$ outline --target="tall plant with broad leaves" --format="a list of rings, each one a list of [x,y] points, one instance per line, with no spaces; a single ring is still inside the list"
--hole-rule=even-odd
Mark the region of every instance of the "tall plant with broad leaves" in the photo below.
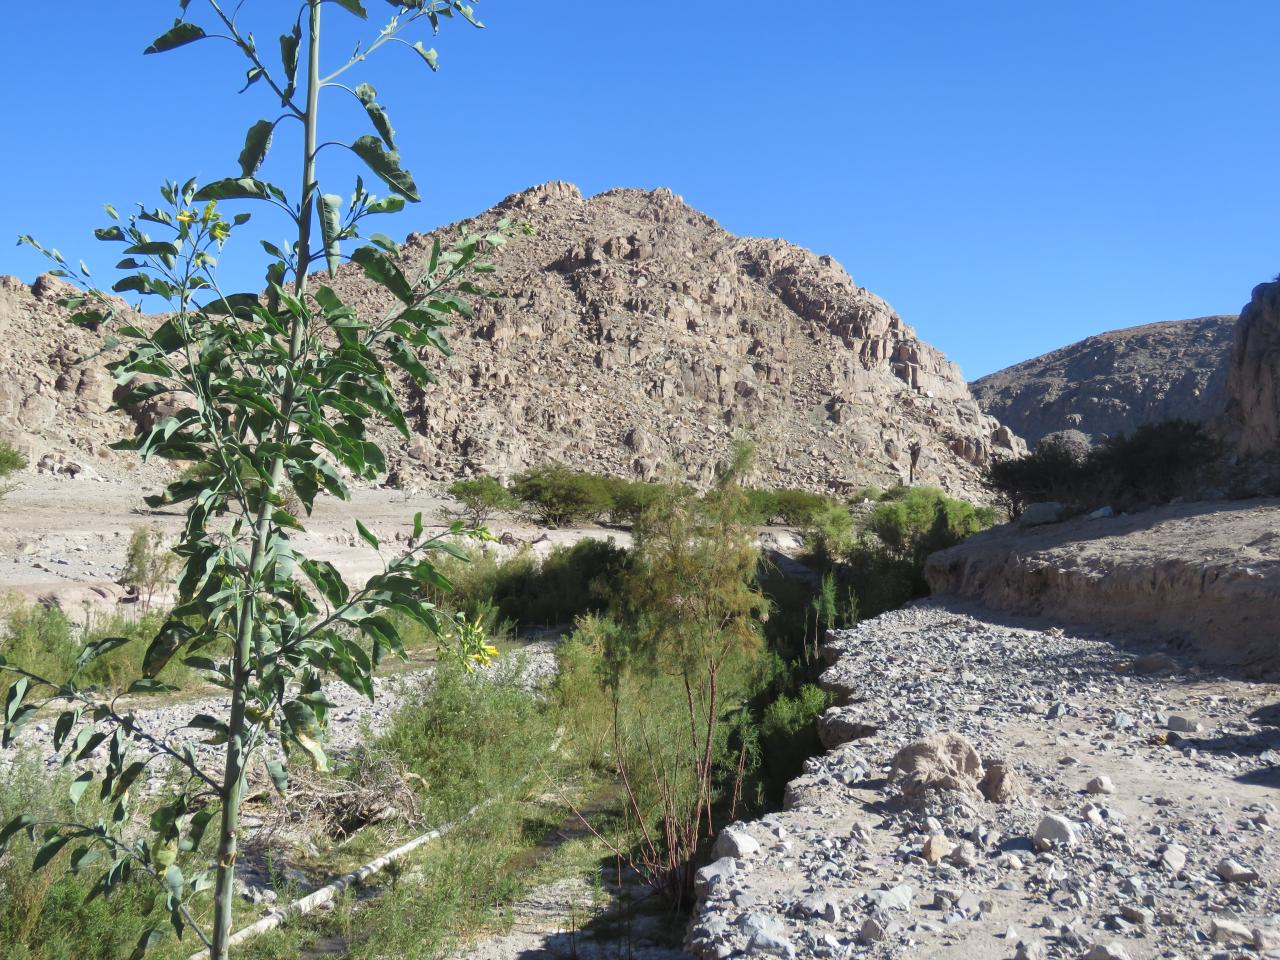
[[[419,384],[433,379],[422,355],[448,349],[441,329],[484,293],[473,284],[486,250],[505,241],[505,224],[485,236],[463,235],[448,248],[437,241],[421,267],[405,271],[395,244],[381,234],[350,250],[365,219],[420,200],[415,180],[400,161],[387,111],[367,82],[352,87],[346,76],[376,51],[400,46],[435,71],[436,52],[406,38],[417,28],[438,29],[446,18],[479,25],[470,6],[457,0],[406,0],[376,36],[328,72],[322,71],[321,12],[368,19],[362,0],[305,0],[279,43],[279,66],[239,23],[242,1],[229,11],[218,0],[180,1],[181,17],[144,52],[152,55],[208,39],[228,42],[248,61],[247,86],[270,90],[280,114],[249,127],[235,176],[202,185],[167,183],[160,204],[122,218],[112,207],[97,239],[122,246],[124,276],[111,292],[137,295],[164,319],[149,321],[94,285],[88,270],[28,237],[81,292],[67,300],[77,323],[105,333],[121,408],[163,399],[174,412],[115,446],[141,455],[206,464],[147,500],[151,506],[186,504],[186,523],[176,551],[183,561],[176,606],[147,649],[134,692],[161,690],[157,674],[175,657],[203,671],[230,693],[225,713],[193,717],[190,734],[216,746],[219,762],[208,768],[190,742],[148,728],[120,702],[103,700],[77,682],[78,671],[127,640],[108,638],[85,647],[72,678],[62,683],[1,663],[15,678],[4,705],[4,745],[39,712],[57,708],[52,743],[75,772],[72,801],[94,788],[109,813],[94,822],[53,822],[33,810],[0,827],[0,849],[23,832],[40,845],[33,862],[41,868],[65,850],[72,871],[99,871],[92,897],[145,873],[158,881],[177,935],[193,929],[216,959],[228,956],[243,795],[251,763],[262,762],[280,791],[287,789],[286,757],[273,741],[295,748],[321,769],[327,704],[321,681],[330,673],[372,699],[374,668],[385,654],[403,653],[396,622],[403,617],[439,632],[444,614],[425,599],[427,587],[449,588],[430,560],[435,551],[464,556],[448,538],[466,533],[462,524],[427,540],[418,514],[409,551],[384,558],[383,572],[350,587],[332,564],[300,553],[295,536],[304,526],[281,493],[287,480],[308,515],[322,492],[348,499],[345,475],[369,481],[385,472],[384,452],[366,428],[378,416],[409,435],[392,383],[397,368]],[[216,277],[217,258],[250,218],[250,212],[223,213],[233,201],[279,209],[297,229],[289,249],[261,241],[270,258],[264,295],[224,292]],[[322,263],[331,275],[346,258],[392,295],[395,307],[381,316],[363,316],[309,274]],[[348,142],[319,142],[321,94],[329,92],[358,99],[375,131]],[[320,153],[343,148],[355,155],[390,192],[379,199],[357,177],[350,201],[321,189]],[[261,177],[277,128],[295,122],[301,126],[297,195]],[[130,798],[165,766],[173,788],[142,823]],[[357,519],[356,531],[372,550],[381,550],[378,538]],[[165,931],[149,930],[136,947],[138,957]],[[205,834],[215,834],[216,860],[207,863]]]

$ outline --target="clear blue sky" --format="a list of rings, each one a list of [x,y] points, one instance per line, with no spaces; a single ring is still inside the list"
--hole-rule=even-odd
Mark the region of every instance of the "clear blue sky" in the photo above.
[[[1152,321],[1239,311],[1253,286],[1280,271],[1280,126],[1276,122],[1280,5],[1271,0],[873,3],[860,0],[711,0],[683,5],[587,0],[484,0],[476,6],[488,30],[448,25],[435,40],[443,69],[434,77],[403,47],[381,60],[372,73],[400,133],[401,150],[423,189],[424,202],[381,225],[392,236],[465,217],[526,186],[549,179],[569,179],[591,194],[614,186],[668,186],[735,233],[778,236],[833,256],[974,377],[1102,330]],[[0,271],[31,279],[43,264],[8,238],[27,231],[94,265],[113,262],[89,232],[101,222],[100,205],[154,197],[160,179],[232,175],[245,128],[271,108],[265,86],[236,97],[243,68],[230,45],[205,42],[160,57],[139,55],[178,11],[176,0],[137,3],[101,0],[58,15],[39,2],[10,4],[0,68],[0,124],[6,143],[0,154]],[[294,3],[246,0],[267,51]],[[254,287],[260,269],[232,256],[226,263],[241,287]],[[353,135],[366,132],[349,106],[336,102],[332,114]],[[392,12],[384,0],[365,0],[372,15]],[[350,18],[329,6],[331,24]]]

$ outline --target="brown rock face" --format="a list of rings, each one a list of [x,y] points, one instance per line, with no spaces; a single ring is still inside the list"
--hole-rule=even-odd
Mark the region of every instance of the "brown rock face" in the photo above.
[[[1280,281],[1255,286],[1249,303],[1242,312],[1235,333],[1226,383],[1227,402],[1224,420],[1229,441],[1234,443],[1239,453],[1247,456],[1280,452]]]
[[[668,191],[613,190],[585,200],[573,185],[554,182],[514,195],[472,222],[480,230],[502,217],[531,224],[536,235],[513,240],[498,252],[489,284],[501,294],[449,334],[456,355],[444,369],[440,384],[411,399],[421,438],[416,468],[440,479],[471,469],[506,475],[532,463],[555,458],[580,467],[648,478],[669,470],[700,483],[708,480],[736,430],[747,429],[760,445],[760,481],[836,490],[897,480],[936,483],[953,492],[979,497],[978,472],[990,459],[1024,449],[1016,436],[978,409],[957,367],[918,337],[883,300],[856,284],[836,261],[779,240],[736,238]],[[344,298],[374,312],[386,303],[357,273],[346,269],[334,285]],[[411,235],[403,250],[407,262],[423,258],[433,237]]]
[[[1034,444],[1046,434],[1071,428],[1097,438],[1130,432],[1144,424],[1175,418],[1208,422],[1222,413],[1235,317],[1214,316],[1188,320],[1156,323],[1103,333],[978,379],[970,385],[982,409]]]
[[[423,354],[441,380],[424,391],[404,389],[415,436],[407,445],[385,434],[398,448],[389,461],[402,480],[443,480],[479,470],[504,476],[552,458],[582,468],[647,478],[671,474],[706,483],[737,429],[750,431],[760,448],[758,481],[840,491],[866,483],[932,482],[955,494],[980,498],[979,471],[993,458],[1022,452],[1021,440],[979,409],[957,367],[920,339],[883,300],[856,284],[836,261],[779,240],[734,237],[669,191],[615,190],[587,199],[571,184],[554,182],[513,195],[469,223],[473,232],[491,228],[501,217],[532,226],[533,236],[515,238],[494,254],[495,272],[483,279],[499,295],[447,333],[455,355]],[[63,361],[92,347],[95,336],[63,325],[52,300],[13,281],[0,288],[0,370],[14,371],[0,394],[0,433],[33,434],[55,444],[95,445],[119,435],[124,421],[103,413],[111,392],[98,367],[78,368]],[[352,265],[327,283],[362,313],[379,316],[392,302]],[[407,273],[426,258],[436,234],[449,239],[456,226],[428,235],[410,234],[401,251]]]

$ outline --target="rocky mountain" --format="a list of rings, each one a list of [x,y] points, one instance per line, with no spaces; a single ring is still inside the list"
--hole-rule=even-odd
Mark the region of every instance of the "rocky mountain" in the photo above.
[[[1242,455],[1273,455],[1280,452],[1280,282],[1262,283],[1253,289],[1250,302],[1244,307],[1235,331],[1226,383],[1227,402],[1223,420],[1227,437]]]
[[[915,334],[885,301],[855,283],[838,263],[783,241],[735,237],[668,191],[613,190],[587,199],[570,183],[552,182],[512,196],[472,221],[473,230],[488,228],[501,218],[529,224],[533,235],[514,239],[495,254],[496,272],[484,279],[499,295],[450,332],[453,358],[428,357],[441,376],[439,384],[407,397],[416,436],[392,460],[401,484],[448,479],[479,470],[507,476],[525,466],[553,459],[584,468],[649,478],[668,470],[705,483],[737,430],[748,430],[758,442],[760,481],[837,490],[869,483],[930,482],[958,494],[979,495],[978,476],[986,462],[1024,449],[1016,435],[979,409],[957,367]],[[30,289],[8,277],[0,285],[0,435],[15,436],[38,457],[110,462],[104,444],[124,430],[120,418],[105,412],[112,387],[98,366],[73,362],[93,344],[87,333],[62,325],[51,282],[41,279]],[[346,302],[376,313],[391,303],[352,265],[330,283]],[[426,257],[434,235],[410,234],[401,251],[407,266]]]
[[[1187,320],[1155,323],[1103,333],[978,379],[970,386],[982,409],[1034,444],[1047,433],[1073,428],[1095,437],[1126,433],[1145,423],[1174,418],[1208,421],[1219,415],[1225,402],[1227,369],[1236,317],[1214,316]]]

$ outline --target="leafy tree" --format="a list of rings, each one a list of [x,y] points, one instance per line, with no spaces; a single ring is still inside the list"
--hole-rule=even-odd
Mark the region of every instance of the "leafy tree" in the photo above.
[[[611,500],[609,486],[603,477],[573,470],[563,464],[551,463],[526,470],[515,478],[510,491],[526,506],[533,517],[543,524],[560,527],[596,520],[610,508]]]
[[[498,479],[486,474],[475,478],[460,480],[451,484],[447,491],[461,506],[466,520],[474,527],[483,527],[497,513],[514,509],[519,502],[513,494],[505,488]]]
[[[634,629],[609,633],[604,651],[605,681],[615,700],[616,761],[635,820],[643,824],[650,818],[636,782],[650,776],[658,801],[660,827],[656,834],[644,831],[639,860],[652,882],[670,891],[680,903],[693,895],[693,874],[702,841],[714,832],[713,809],[717,799],[718,763],[725,716],[747,689],[743,679],[762,643],[759,622],[768,605],[755,580],[760,554],[753,529],[746,519],[749,508],[739,481],[750,465],[751,446],[736,446],[714,489],[702,498],[671,489],[665,502],[647,512],[634,530],[635,542],[617,613]],[[639,749],[624,746],[629,738],[618,726],[618,701],[635,678],[676,677],[679,739],[658,749],[641,723]]]
[[[149,610],[156,591],[167,585],[172,579],[179,567],[179,557],[166,547],[163,533],[157,528],[138,527],[134,530],[127,548],[125,562],[119,578],[119,584],[136,589],[144,610]]]
[[[129,641],[113,636],[85,646],[68,681],[46,677],[15,667],[4,705],[4,747],[41,711],[58,706],[52,741],[70,763],[108,752],[101,767],[86,764],[71,790],[75,801],[95,782],[109,812],[101,821],[81,822],[33,809],[0,828],[0,848],[21,832],[42,842],[33,864],[43,866],[69,845],[71,868],[102,870],[92,893],[107,893],[137,873],[157,880],[176,933],[194,929],[216,960],[229,954],[241,807],[249,764],[261,759],[281,792],[288,786],[284,757],[264,751],[270,736],[299,750],[322,770],[327,762],[320,742],[328,708],[321,682],[330,673],[371,699],[373,670],[385,653],[403,651],[396,623],[403,618],[439,633],[442,617],[424,589],[446,583],[430,561],[433,552],[463,553],[445,537],[424,540],[418,515],[409,552],[385,558],[383,572],[352,588],[329,562],[307,557],[294,546],[304,518],[287,508],[281,492],[287,479],[308,515],[321,492],[348,499],[347,476],[371,481],[385,472],[385,455],[366,428],[378,416],[409,436],[391,377],[396,367],[420,385],[432,379],[423,352],[447,349],[441,330],[454,316],[470,314],[485,250],[504,241],[506,230],[435,244],[423,264],[409,271],[392,241],[378,234],[346,253],[367,217],[399,210],[420,197],[415,179],[401,164],[387,112],[370,84],[348,85],[348,74],[378,50],[400,48],[435,70],[437,54],[405,36],[453,17],[476,23],[472,7],[457,0],[406,0],[382,30],[328,70],[322,68],[322,11],[367,19],[362,0],[303,0],[270,55],[240,23],[243,2],[224,9],[225,0],[179,1],[181,17],[144,52],[159,53],[209,39],[231,44],[247,61],[247,85],[271,92],[272,114],[249,127],[234,175],[208,184],[166,182],[161,203],[122,217],[112,208],[97,238],[123,247],[115,294],[136,293],[164,318],[146,325],[93,285],[88,269],[49,249],[58,275],[76,281],[84,291],[68,300],[76,323],[109,332],[106,348],[122,350],[110,364],[124,408],[162,396],[174,399],[178,411],[116,445],[145,457],[210,463],[215,469],[174,481],[150,505],[186,504],[186,523],[176,550],[183,563],[176,606],[145,652],[135,692],[161,689],[157,674],[175,658],[216,678],[230,696],[225,714],[196,716],[188,726],[221,749],[220,770],[205,769],[189,743],[148,731],[126,707],[82,687],[79,677],[94,660]],[[243,202],[283,213],[295,230],[287,248],[261,241],[270,258],[265,295],[225,292],[216,279],[216,262],[251,216],[223,208]],[[381,316],[363,316],[310,273],[323,263],[331,274],[347,259],[390,294],[395,306]],[[391,193],[379,199],[358,176],[350,200],[322,190],[319,158],[329,148],[349,150]],[[374,131],[346,142],[319,138],[322,93],[358,99]],[[130,794],[152,767],[168,764],[175,787],[140,834],[132,822]],[[300,129],[296,196],[264,178],[263,164],[281,128]],[[209,890],[213,895],[212,930],[200,929],[192,904]],[[217,836],[214,870],[199,868],[205,833]],[[372,550],[381,551],[379,539],[357,519],[355,529]],[[153,928],[141,936],[136,956],[163,934]],[[190,18],[194,8],[206,11],[205,26]]]

